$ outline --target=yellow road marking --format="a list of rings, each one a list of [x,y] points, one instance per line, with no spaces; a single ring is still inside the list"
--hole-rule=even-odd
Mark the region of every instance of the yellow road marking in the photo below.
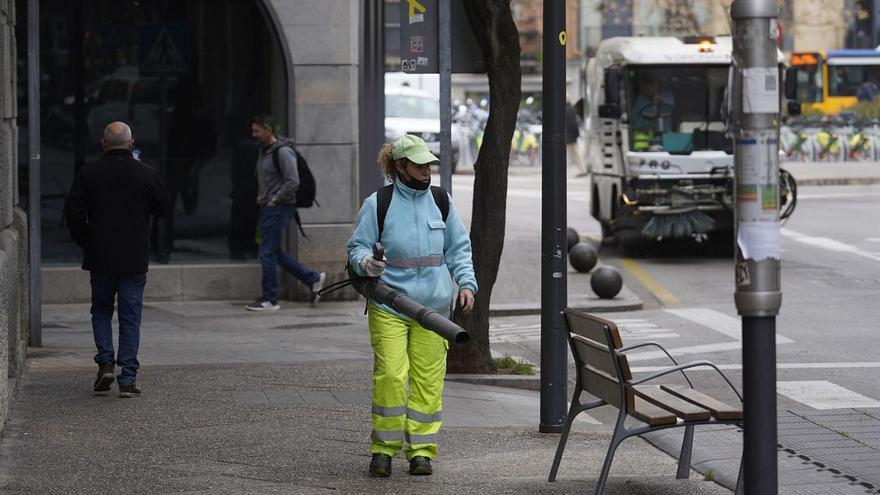
[[[621,265],[647,289],[664,305],[675,305],[681,302],[669,291],[652,278],[635,260],[625,258],[620,260]]]

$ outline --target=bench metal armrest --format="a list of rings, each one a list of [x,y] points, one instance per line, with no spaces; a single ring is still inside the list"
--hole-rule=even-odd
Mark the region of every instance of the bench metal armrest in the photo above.
[[[626,352],[635,349],[643,347],[651,346],[659,348],[676,366],[679,364],[671,354],[660,344],[656,342],[649,341],[621,348],[615,351],[619,353],[622,352]],[[684,371],[680,371],[687,382],[691,388],[694,388],[692,383]]]
[[[705,366],[711,367],[718,373],[734,392],[742,403],[743,399],[740,393],[726,376],[714,363],[707,361],[696,361],[668,368],[664,370],[636,380],[632,380],[624,384],[625,387],[632,387],[669,374],[674,372],[696,367]]]

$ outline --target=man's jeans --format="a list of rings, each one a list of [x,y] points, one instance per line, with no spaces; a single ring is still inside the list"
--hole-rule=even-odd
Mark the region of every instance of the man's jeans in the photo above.
[[[118,384],[123,385],[134,383],[139,365],[137,358],[144,289],[146,280],[146,273],[114,273],[90,272],[91,277],[92,299],[91,313],[94,338],[97,350],[94,360],[98,364],[115,363],[122,369],[118,377]],[[118,300],[119,339],[118,352],[114,360],[112,320],[114,309],[114,299]]]
[[[263,206],[260,210],[261,241],[259,248],[259,255],[262,267],[262,280],[263,300],[277,302],[277,265],[281,265],[286,271],[308,286],[318,281],[321,275],[286,254],[281,248],[281,241],[283,230],[293,217],[295,212],[295,206]]]

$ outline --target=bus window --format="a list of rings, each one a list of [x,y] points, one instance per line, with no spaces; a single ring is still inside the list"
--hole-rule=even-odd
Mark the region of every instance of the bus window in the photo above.
[[[804,103],[816,103],[823,101],[823,85],[821,67],[820,65],[802,65],[797,67],[797,101]]]

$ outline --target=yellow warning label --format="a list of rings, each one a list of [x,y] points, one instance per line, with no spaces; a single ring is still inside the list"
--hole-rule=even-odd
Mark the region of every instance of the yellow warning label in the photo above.
[[[567,36],[566,31],[565,32],[564,30],[559,33],[559,41],[562,46],[565,46],[566,44],[566,40]]]
[[[426,8],[417,0],[408,0],[409,8],[408,16],[413,17],[418,9],[418,13],[426,13]]]

